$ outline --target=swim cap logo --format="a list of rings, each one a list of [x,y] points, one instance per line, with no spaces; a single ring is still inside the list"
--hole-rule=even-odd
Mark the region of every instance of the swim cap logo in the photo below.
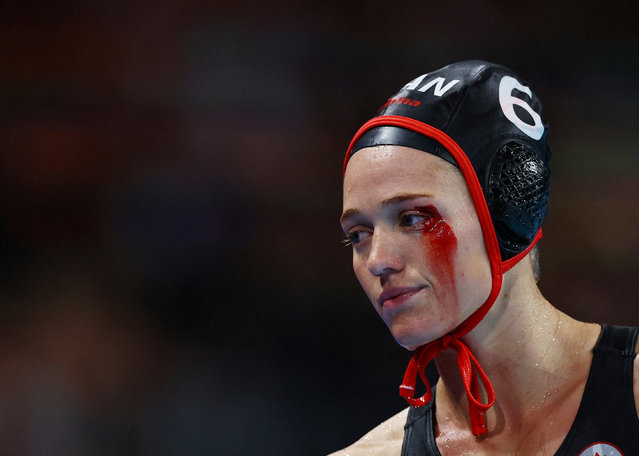
[[[413,100],[402,97],[393,97],[395,98],[390,98],[387,102],[378,109],[378,111],[390,105],[397,104],[405,104],[411,106],[418,106],[422,103],[421,102],[417,100]]]
[[[425,84],[418,89],[417,90],[424,93],[432,87],[434,86],[433,95],[440,97],[446,93],[450,89],[460,81],[458,80],[453,80],[444,85],[446,81],[443,77],[436,77]],[[404,86],[403,90],[415,90],[423,81],[428,74],[428,73],[418,77],[410,82]]]
[[[539,140],[543,136],[544,128],[542,120],[539,114],[533,110],[526,101],[513,95],[512,91],[516,89],[532,98],[532,91],[528,87],[521,84],[514,78],[509,76],[504,76],[501,80],[499,86],[499,101],[503,112],[507,119],[528,136],[535,140]],[[515,105],[519,106],[525,110],[531,117],[534,123],[530,124],[521,119],[516,113],[514,109]]]
[[[439,97],[443,96],[444,94],[460,81],[458,80],[452,80],[447,83],[444,77],[437,77],[430,80],[420,87],[420,86],[428,74],[428,73],[416,78],[404,86],[402,90],[415,90],[424,93],[433,87],[433,95]],[[388,106],[395,104],[402,104],[416,107],[420,105],[422,101],[401,97],[394,97],[389,99],[386,103],[379,108],[378,111]]]
[[[624,456],[622,452],[615,446],[605,442],[599,442],[590,445],[581,452],[578,456]]]

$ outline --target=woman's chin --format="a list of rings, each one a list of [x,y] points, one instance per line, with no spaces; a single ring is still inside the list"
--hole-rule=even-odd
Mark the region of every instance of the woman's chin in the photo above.
[[[449,319],[444,319],[423,308],[412,308],[405,311],[396,313],[386,316],[384,320],[392,335],[398,344],[407,349],[412,351],[444,335],[449,327],[450,323]]]
[[[391,332],[397,343],[408,350],[413,351],[421,346],[426,344],[435,338],[430,338],[425,334],[413,328],[395,327],[391,327]]]

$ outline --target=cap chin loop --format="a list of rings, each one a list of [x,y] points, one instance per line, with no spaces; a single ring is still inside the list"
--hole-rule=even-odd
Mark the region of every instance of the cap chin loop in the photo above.
[[[367,131],[378,126],[390,125],[409,129],[435,140],[448,150],[457,163],[466,182],[479,219],[491,269],[492,279],[492,286],[490,294],[484,304],[450,333],[417,349],[409,362],[400,390],[400,395],[405,398],[410,405],[418,407],[426,404],[432,399],[432,390],[424,372],[426,365],[444,349],[452,349],[457,352],[458,367],[465,386],[471,423],[471,429],[474,435],[484,435],[487,431],[483,414],[494,404],[495,394],[492,384],[468,346],[460,338],[471,331],[486,315],[496,300],[500,292],[504,273],[525,257],[541,237],[543,233],[540,229],[527,249],[508,260],[502,261],[497,238],[488,207],[481,186],[471,162],[458,144],[444,132],[429,125],[411,118],[390,115],[376,117],[365,123],[354,136],[347,151],[343,166],[344,173],[353,147],[359,138]],[[418,398],[413,397],[418,374],[426,387],[426,394]],[[481,403],[480,382],[487,395],[487,402]]]

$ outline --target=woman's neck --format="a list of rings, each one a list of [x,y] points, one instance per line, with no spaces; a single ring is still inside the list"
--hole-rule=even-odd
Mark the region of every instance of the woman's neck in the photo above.
[[[549,412],[548,408],[561,405],[562,399],[573,398],[575,390],[584,385],[589,370],[592,348],[598,336],[599,328],[595,325],[588,325],[574,320],[553,307],[541,294],[531,274],[524,266],[518,265],[504,277],[504,285],[497,300],[488,314],[471,332],[462,338],[477,359],[493,384],[497,397],[496,404],[486,414],[488,425],[512,433],[520,432],[533,425],[536,418]],[[436,357],[436,364],[440,374],[437,397],[438,407],[442,405],[449,412],[461,419],[467,416],[467,401],[464,387],[460,377],[454,351],[447,350]]]

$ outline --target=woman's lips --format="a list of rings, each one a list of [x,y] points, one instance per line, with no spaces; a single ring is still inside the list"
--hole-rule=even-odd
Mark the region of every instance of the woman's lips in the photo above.
[[[416,294],[421,291],[424,287],[400,287],[396,288],[391,288],[383,292],[377,301],[384,310],[393,310],[401,306]]]

